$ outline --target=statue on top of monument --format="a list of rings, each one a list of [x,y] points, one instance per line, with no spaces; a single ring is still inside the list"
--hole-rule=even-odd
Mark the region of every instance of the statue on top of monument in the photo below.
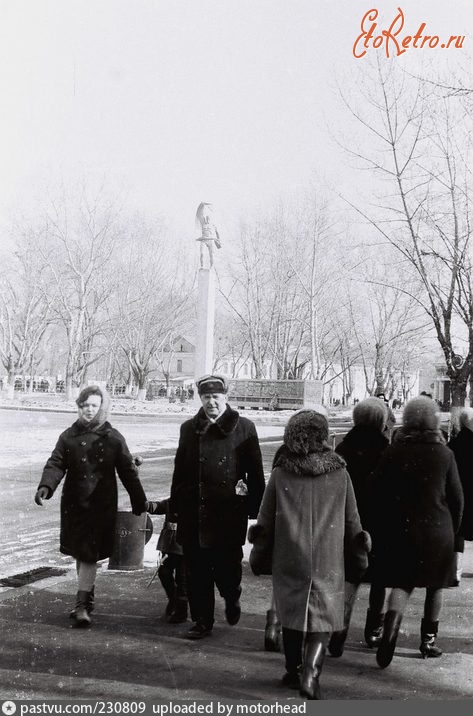
[[[198,207],[195,220],[197,229],[201,231],[201,236],[196,239],[200,242],[200,267],[204,268],[204,253],[203,246],[206,245],[209,253],[209,267],[213,267],[213,246],[214,242],[218,249],[222,247],[218,231],[213,219],[213,209],[212,204],[201,202]]]

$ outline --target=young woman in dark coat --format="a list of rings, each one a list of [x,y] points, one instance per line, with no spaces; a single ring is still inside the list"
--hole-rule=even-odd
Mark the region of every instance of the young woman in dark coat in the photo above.
[[[384,632],[377,651],[377,662],[382,669],[391,663],[404,610],[410,595],[415,587],[427,588],[422,622],[420,651],[424,658],[440,656],[442,652],[435,644],[442,601],[442,588],[455,586],[454,539],[460,525],[463,507],[463,494],[453,453],[445,444],[439,428],[438,408],[430,398],[420,397],[410,401],[405,407],[402,427],[396,433],[395,439],[385,452],[375,475],[376,520],[373,531],[376,548],[373,578],[380,584],[392,588],[388,601],[388,608],[384,623]]]
[[[376,509],[373,499],[372,475],[389,443],[386,433],[388,416],[388,410],[385,402],[375,396],[362,401],[355,406],[353,412],[354,426],[336,448],[336,452],[344,458],[353,486],[363,529],[372,534],[372,514]],[[385,597],[385,588],[373,583],[369,568],[362,581],[372,580],[369,597],[369,607],[367,613],[364,634],[367,645],[372,648],[379,643],[382,634],[384,618],[383,608]],[[337,657],[342,655],[349,627],[353,607],[360,582],[355,579],[348,572],[346,576],[345,593],[345,605],[344,628],[332,634],[328,647],[331,655]],[[370,565],[377,546],[373,543],[369,559]]]
[[[456,540],[455,548],[460,558],[464,550],[464,540],[473,541],[473,408],[468,407],[461,410],[459,415],[460,431],[447,445],[454,453],[464,494],[464,507],[461,525]],[[458,565],[457,580],[459,581],[461,577],[461,558]]]
[[[146,497],[138,476],[137,470],[124,438],[106,419],[108,405],[106,396],[98,386],[90,386],[82,390],[77,400],[79,417],[73,425],[61,434],[51,456],[46,463],[35,497],[36,504],[43,506],[43,499],[50,499],[65,475],[61,503],[60,551],[76,559],[78,586],[76,607],[71,613],[75,626],[88,626],[91,622],[90,615],[94,605],[94,587],[98,561],[109,557],[112,553],[118,501],[116,471],[130,497],[133,514],[139,515],[146,510]]]

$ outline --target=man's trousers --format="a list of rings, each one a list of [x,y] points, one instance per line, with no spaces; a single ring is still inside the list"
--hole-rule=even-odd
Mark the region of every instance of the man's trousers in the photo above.
[[[211,628],[214,622],[215,595],[214,591],[215,585],[221,596],[230,604],[237,602],[241,593],[242,564],[243,552],[241,545],[211,547],[189,546],[184,547],[184,555],[187,569],[188,585],[188,594],[191,616],[193,621]]]

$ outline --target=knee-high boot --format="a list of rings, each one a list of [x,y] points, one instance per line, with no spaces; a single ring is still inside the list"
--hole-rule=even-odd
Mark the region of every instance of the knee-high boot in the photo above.
[[[264,645],[265,651],[274,652],[280,652],[281,628],[281,624],[278,619],[276,611],[271,609],[266,612],[266,622],[264,636]]]
[[[318,634],[309,634],[307,635],[304,653],[303,666],[301,677],[300,694],[309,700],[322,700],[320,689],[319,678],[321,673],[325,654],[325,646]]]
[[[368,647],[372,648],[379,645],[382,636],[385,614],[373,612],[370,608],[367,611],[364,632],[365,641]]]
[[[386,614],[384,622],[384,627],[383,634],[378,647],[376,658],[378,665],[382,668],[386,668],[391,663],[395,649],[403,614],[393,610],[389,610]]]
[[[344,628],[341,630],[333,632],[328,643],[328,651],[332,657],[339,657],[343,655],[345,641],[347,637],[354,604],[354,599],[345,601],[344,614]]]
[[[426,619],[422,619],[421,624],[421,643],[419,648],[422,656],[422,658],[435,658],[441,656],[443,652],[435,643],[435,640],[438,633],[438,621],[431,621]]]

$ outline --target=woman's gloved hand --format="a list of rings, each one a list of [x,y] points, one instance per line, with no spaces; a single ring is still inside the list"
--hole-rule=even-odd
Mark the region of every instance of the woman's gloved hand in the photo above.
[[[43,506],[43,500],[49,498],[50,491],[48,487],[44,486],[41,486],[37,491],[34,498],[35,503],[40,506]]]

